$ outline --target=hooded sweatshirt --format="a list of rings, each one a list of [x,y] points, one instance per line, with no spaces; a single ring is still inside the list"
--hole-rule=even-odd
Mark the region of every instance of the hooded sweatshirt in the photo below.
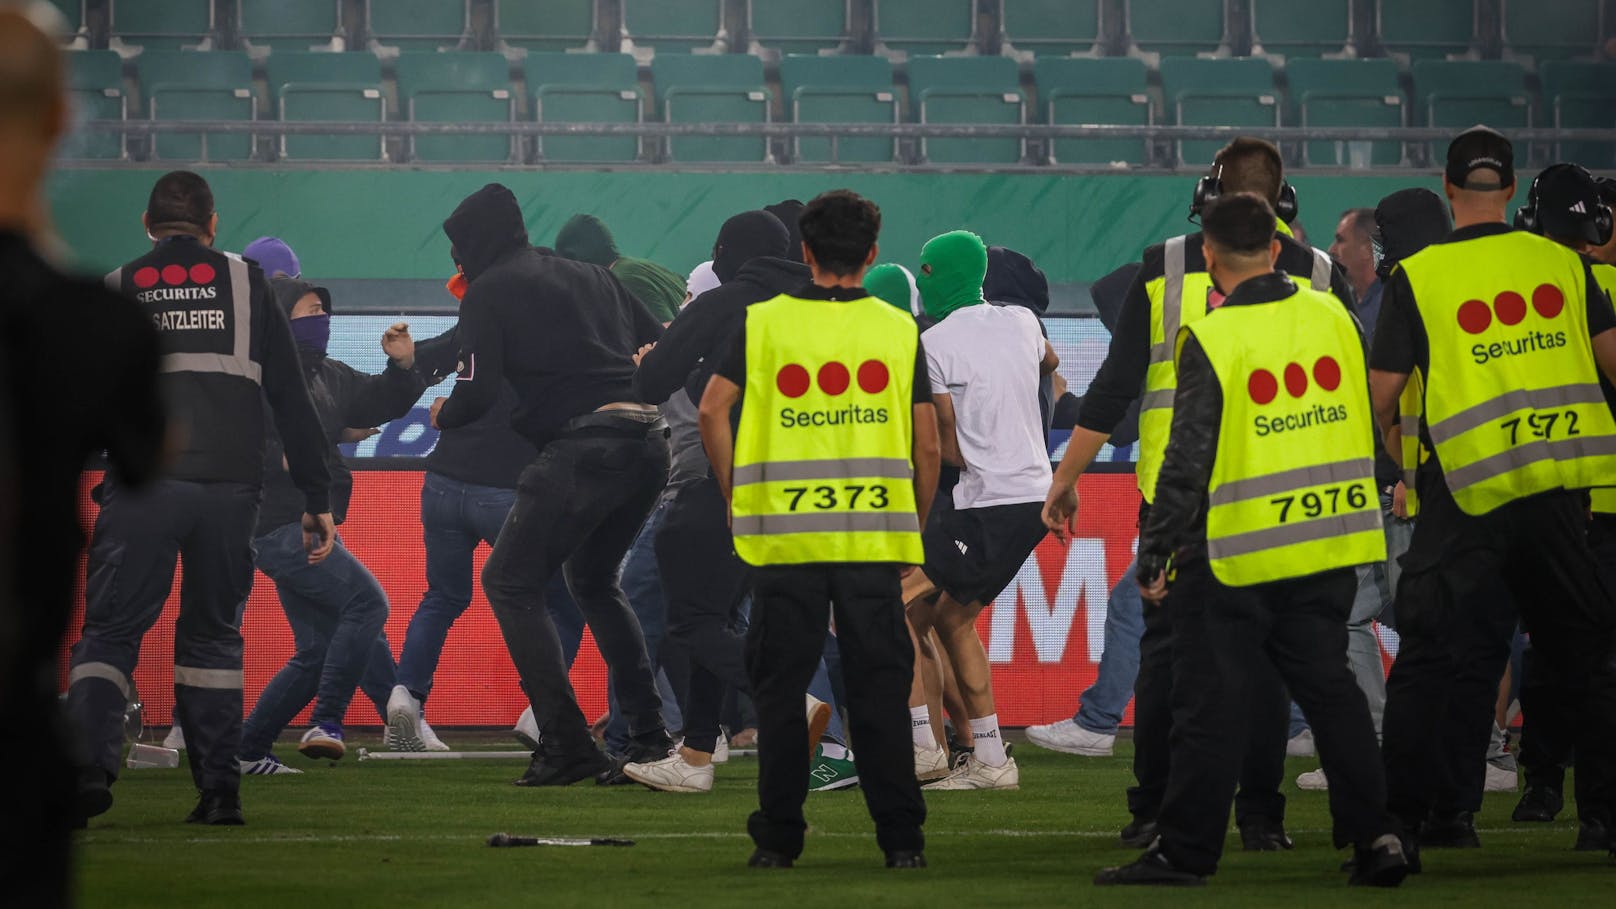
[[[568,421],[610,403],[635,401],[633,356],[641,346],[660,339],[663,325],[605,268],[544,254],[529,245],[516,197],[502,185],[490,184],[466,198],[443,224],[469,281],[460,309],[460,362],[466,364],[452,394],[439,413],[439,426],[448,430],[467,425],[494,406],[506,381],[517,395],[512,427],[542,449]]]
[[[864,277],[863,285],[869,293],[900,310],[916,315],[921,312],[919,292],[913,274],[904,266],[892,263],[883,263],[870,268]]]
[[[926,314],[939,322],[955,310],[968,306],[984,303],[983,285],[988,263],[987,249],[980,237],[968,231],[957,230],[934,237],[923,246],[921,254],[921,269],[916,278]]]
[[[763,209],[776,217],[788,231],[787,254],[783,257],[795,262],[804,262],[800,226],[800,218],[806,207],[804,203],[795,199],[789,199],[767,206]]]
[[[983,284],[983,296],[991,303],[1002,306],[1019,306],[1029,310],[1039,317],[1040,332],[1047,338],[1048,332],[1041,319],[1049,304],[1049,285],[1046,275],[1025,255],[1004,247],[994,246],[987,249],[988,262]],[[1046,431],[1051,428],[1056,404],[1052,376],[1041,376],[1039,387],[1039,405]]]
[[[564,257],[605,267],[611,270],[636,298],[640,300],[659,320],[665,323],[673,320],[684,297],[685,281],[679,275],[649,260],[623,256],[618,250],[613,236],[604,223],[592,215],[578,214],[569,219],[557,236],[556,251]]]
[[[336,524],[344,522],[352,491],[352,475],[337,448],[344,429],[374,427],[407,414],[428,386],[428,381],[414,370],[405,370],[390,362],[381,375],[368,375],[326,355],[325,350],[299,346],[302,373],[326,439],[325,459],[331,474],[330,507]],[[263,497],[255,537],[300,520],[306,503],[285,468],[284,449],[272,419],[266,419],[266,436]],[[281,277],[269,282],[276,304],[288,315],[301,298],[312,292],[329,302],[329,292],[303,280]]]

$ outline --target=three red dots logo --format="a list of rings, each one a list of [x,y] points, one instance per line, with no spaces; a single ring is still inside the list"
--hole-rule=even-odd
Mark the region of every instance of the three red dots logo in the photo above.
[[[188,268],[178,264],[171,264],[160,269],[150,265],[136,270],[133,276],[133,282],[137,288],[144,289],[152,288],[161,280],[163,284],[170,286],[179,286],[187,283],[202,284],[210,284],[216,279],[216,270],[208,263],[199,263]]]
[[[1502,325],[1511,327],[1519,324],[1525,319],[1528,306],[1527,301],[1521,294],[1514,291],[1504,291],[1495,296],[1491,306],[1481,299],[1472,299],[1462,304],[1457,310],[1457,321],[1462,330],[1473,335],[1486,331],[1492,324],[1494,318]],[[1532,309],[1545,319],[1555,319],[1564,308],[1565,298],[1561,288],[1545,283],[1533,289],[1530,304]]]
[[[779,392],[789,398],[799,398],[808,392],[815,380],[822,392],[833,397],[841,395],[848,390],[853,380],[853,376],[846,364],[836,361],[830,361],[819,367],[816,375],[811,377],[808,368],[796,363],[787,364],[777,372],[776,383]],[[885,390],[890,382],[890,375],[885,363],[870,358],[857,367],[857,382],[860,389],[869,394],[875,394]]]
[[[1267,369],[1256,369],[1248,379],[1248,393],[1257,405],[1267,405],[1277,397],[1280,389],[1280,379]],[[1342,375],[1340,365],[1332,356],[1322,356],[1315,361],[1311,371],[1312,381],[1326,392],[1333,392],[1340,386]],[[1283,380],[1285,389],[1292,398],[1300,398],[1305,394],[1309,385],[1309,371],[1300,364],[1292,362],[1283,369]]]

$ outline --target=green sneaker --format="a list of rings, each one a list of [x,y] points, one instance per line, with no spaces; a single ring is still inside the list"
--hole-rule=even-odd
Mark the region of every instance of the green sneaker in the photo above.
[[[859,781],[855,765],[849,753],[849,758],[839,759],[828,758],[824,754],[823,746],[818,746],[809,773],[810,778],[809,791],[833,791],[857,786]]]

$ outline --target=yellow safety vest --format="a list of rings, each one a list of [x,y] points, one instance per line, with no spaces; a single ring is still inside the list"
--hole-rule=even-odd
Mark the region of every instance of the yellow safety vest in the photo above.
[[[1616,423],[1600,388],[1586,321],[1585,270],[1581,257],[1564,246],[1521,230],[1461,241],[1435,244],[1402,261],[1428,341],[1430,359],[1425,392],[1425,422],[1455,501],[1466,514],[1483,515],[1509,502],[1554,489],[1587,489],[1616,477]]]
[[[1192,333],[1204,350],[1221,386],[1223,402],[1218,447],[1208,488],[1207,551],[1213,574],[1227,586],[1248,586],[1385,560],[1386,552],[1374,465],[1375,431],[1368,398],[1366,368],[1358,328],[1337,299],[1326,293],[1301,288],[1289,298],[1273,302],[1222,308],[1182,330],[1179,343]]]
[[[748,307],[745,325],[746,383],[733,466],[732,529],[736,554],[751,565],[864,562],[920,563],[924,559],[913,486],[912,401],[918,334],[913,318],[872,297],[847,302],[800,299],[784,295]]]
[[[1169,239],[1164,245],[1164,274],[1145,283],[1151,318],[1149,360],[1139,418],[1139,453],[1136,471],[1138,487],[1145,501],[1152,501],[1171,425],[1173,400],[1176,389],[1175,341],[1181,327],[1187,326],[1208,314],[1207,296],[1213,285],[1206,271],[1186,272],[1186,235]],[[1314,266],[1310,279],[1313,290],[1329,291],[1332,263],[1327,253],[1314,249]],[[1279,230],[1289,236],[1290,232],[1283,222],[1278,222]]]
[[[1616,515],[1616,487],[1597,487],[1591,490],[1592,511],[1599,514]],[[1592,268],[1596,282],[1616,304],[1616,266],[1596,262]]]
[[[1400,460],[1405,491],[1405,509],[1408,520],[1416,517],[1419,509],[1416,479],[1419,466],[1429,455],[1420,438],[1419,427],[1423,411],[1424,385],[1423,373],[1417,367],[1410,375],[1399,400],[1399,424],[1401,431],[1401,455]]]

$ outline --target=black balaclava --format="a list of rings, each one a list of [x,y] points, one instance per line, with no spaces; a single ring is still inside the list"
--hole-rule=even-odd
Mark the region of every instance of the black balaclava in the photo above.
[[[789,199],[764,207],[763,210],[775,215],[787,229],[789,237],[787,253],[783,258],[800,263],[804,262],[799,222],[806,205],[797,199]]]
[[[983,285],[983,296],[993,303],[1022,305],[1041,315],[1047,311],[1049,304],[1049,282],[1044,273],[1025,255],[1005,247],[991,246],[987,249],[988,263]]]
[[[786,258],[789,241],[789,232],[776,216],[763,209],[739,213],[725,221],[720,230],[713,251],[713,271],[722,284],[730,281],[749,260],[762,257]]]

